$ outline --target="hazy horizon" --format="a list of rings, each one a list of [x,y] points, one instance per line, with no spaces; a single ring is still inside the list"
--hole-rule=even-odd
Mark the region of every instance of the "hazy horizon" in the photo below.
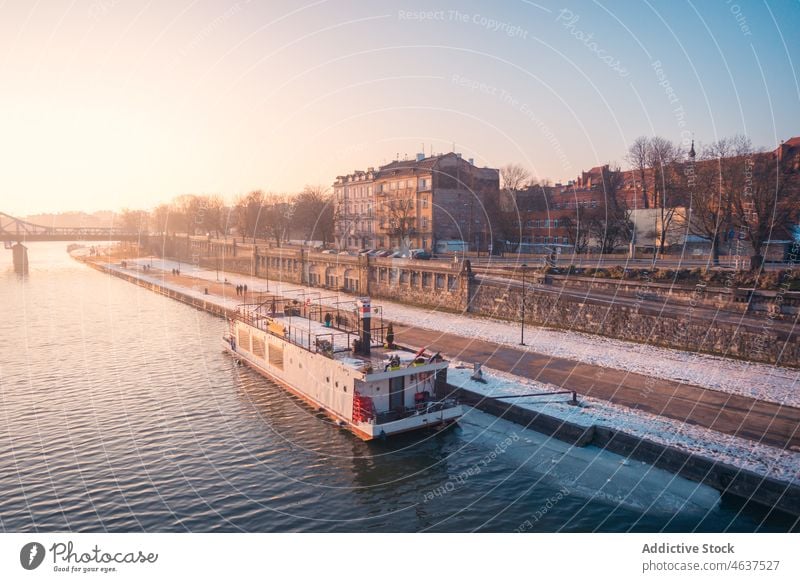
[[[290,2],[180,2],[144,6],[120,0],[53,1],[34,5],[12,0],[0,6],[0,100],[4,128],[0,135],[2,212],[22,216],[43,213],[151,208],[180,194],[221,194],[227,201],[254,189],[292,194],[307,184],[331,184],[337,175],[424,153],[458,151],[482,165],[524,164],[538,178],[565,182],[593,166],[614,161],[624,167],[626,147],[639,135],[661,135],[677,142],[707,142],[742,132],[756,145],[770,149],[800,132],[800,87],[795,68],[800,59],[800,40],[789,32],[800,24],[796,3],[703,3],[658,1],[641,3],[469,2],[413,3],[313,1],[300,6]]]

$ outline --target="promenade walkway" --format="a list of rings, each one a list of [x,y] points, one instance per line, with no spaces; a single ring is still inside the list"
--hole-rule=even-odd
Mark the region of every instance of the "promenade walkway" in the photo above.
[[[593,365],[522,350],[468,336],[468,325],[464,336],[394,323],[397,343],[413,346],[427,346],[429,350],[438,351],[450,359],[481,363],[487,367],[507,372],[606,401],[785,449],[800,451],[800,408],[783,405],[678,382],[650,377],[626,371]],[[195,289],[208,289],[209,295],[237,300],[234,285],[194,278],[186,274],[176,275],[163,272],[165,282]]]

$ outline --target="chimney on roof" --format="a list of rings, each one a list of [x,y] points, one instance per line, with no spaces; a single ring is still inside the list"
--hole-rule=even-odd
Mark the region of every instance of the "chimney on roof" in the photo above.
[[[474,158],[469,158],[468,160],[469,164],[474,166]]]
[[[416,156],[416,161],[418,162],[422,161],[425,157],[425,154],[423,153],[417,153]]]
[[[357,309],[359,317],[360,336],[359,341],[360,354],[366,356],[370,356],[371,332],[371,306],[369,297],[361,297],[356,300]]]

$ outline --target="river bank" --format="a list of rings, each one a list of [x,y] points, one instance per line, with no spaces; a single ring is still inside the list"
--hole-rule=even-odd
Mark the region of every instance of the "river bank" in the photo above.
[[[800,491],[796,485],[798,460],[796,454],[789,451],[779,451],[770,447],[750,447],[750,457],[764,456],[767,463],[748,468],[731,465],[716,458],[721,455],[726,460],[743,460],[741,454],[713,443],[697,452],[698,442],[663,444],[616,428],[593,424],[577,424],[547,412],[532,412],[523,406],[498,401],[478,391],[454,384],[451,378],[454,389],[475,406],[540,431],[579,446],[591,444],[661,467],[695,481],[709,484],[722,492],[798,515],[800,511]],[[165,283],[163,275],[159,283],[157,275],[143,276],[139,270],[127,272],[117,265],[93,261],[85,261],[93,267],[216,315],[225,317],[239,302],[238,298],[221,297],[209,291],[210,284],[197,279],[191,289]]]

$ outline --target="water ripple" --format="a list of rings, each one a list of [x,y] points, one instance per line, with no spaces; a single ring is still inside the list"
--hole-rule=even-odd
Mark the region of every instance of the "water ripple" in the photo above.
[[[0,264],[0,337],[13,339],[0,344],[0,525],[7,531],[455,531],[477,529],[511,531],[531,515],[563,484],[543,475],[549,463],[506,455],[445,495],[426,500],[426,494],[453,482],[453,477],[475,466],[494,446],[485,428],[471,423],[433,438],[365,444],[295,398],[246,368],[237,367],[218,347],[224,321],[87,268],[67,258],[63,244],[37,243],[30,247],[31,274],[18,278],[7,265]],[[668,522],[673,530],[700,528],[754,529],[762,516],[725,507],[714,508],[707,517],[640,514],[642,510],[569,494],[536,525],[543,530],[591,531],[602,523],[605,530],[660,529]],[[767,526],[779,530],[790,526],[778,519]]]

